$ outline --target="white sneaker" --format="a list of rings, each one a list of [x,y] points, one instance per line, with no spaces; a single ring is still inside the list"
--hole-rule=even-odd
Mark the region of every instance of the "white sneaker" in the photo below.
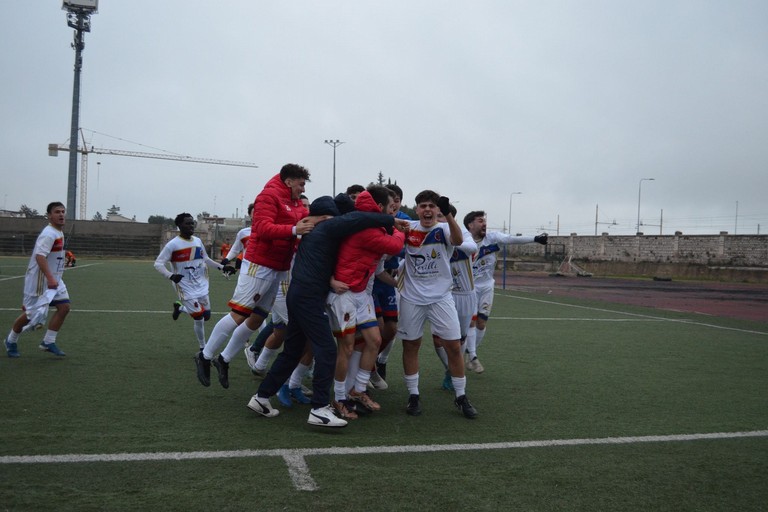
[[[477,357],[476,357],[467,363],[467,367],[468,369],[473,371],[478,374],[483,372],[484,368]]]
[[[347,425],[347,421],[337,417],[335,414],[333,409],[329,405],[321,408],[313,409],[310,411],[307,423],[313,425],[328,427],[344,427]]]
[[[372,371],[370,378],[370,383],[373,388],[379,390],[384,390],[388,389],[388,385],[386,381],[379,375],[377,371]]]
[[[279,414],[279,410],[272,408],[269,398],[262,398],[257,395],[253,395],[249,402],[247,406],[253,411],[266,417],[274,417]]]
[[[254,352],[250,350],[250,345],[246,345],[244,351],[247,362],[247,363],[251,369],[255,368],[258,355]]]

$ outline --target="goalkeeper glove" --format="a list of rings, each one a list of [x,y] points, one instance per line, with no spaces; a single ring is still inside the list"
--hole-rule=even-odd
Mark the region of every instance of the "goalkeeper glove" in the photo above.
[[[228,265],[229,261],[225,256],[220,262],[220,264],[224,266]]]
[[[236,269],[232,266],[228,265],[224,265],[221,270],[224,275],[226,276],[230,276],[236,273]]]
[[[182,279],[183,277],[183,275],[179,274],[173,274],[168,278],[173,282],[178,284]]]
[[[548,235],[549,234],[545,233],[544,234],[538,235],[534,237],[534,242],[544,245],[546,245],[548,240]]]
[[[449,205],[450,205],[450,201],[448,197],[444,196],[440,196],[438,200],[437,204],[443,216],[447,217],[451,213]]]

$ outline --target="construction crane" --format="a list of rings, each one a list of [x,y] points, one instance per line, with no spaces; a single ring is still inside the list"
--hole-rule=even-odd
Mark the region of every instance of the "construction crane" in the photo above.
[[[258,165],[248,162],[234,161],[205,158],[201,158],[179,155],[156,153],[151,153],[91,147],[85,146],[77,149],[77,153],[81,153],[80,186],[79,219],[83,220],[86,218],[87,196],[87,182],[88,154],[92,153],[102,155],[111,155],[155,159],[159,159],[218,165],[258,168]],[[59,151],[70,152],[70,147],[59,144],[48,144],[48,150],[49,156],[58,156]]]

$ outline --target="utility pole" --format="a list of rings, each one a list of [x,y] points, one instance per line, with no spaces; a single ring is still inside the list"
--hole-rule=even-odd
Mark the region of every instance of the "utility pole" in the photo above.
[[[75,219],[77,199],[77,160],[79,116],[80,78],[82,66],[82,52],[85,46],[84,39],[84,33],[89,32],[91,27],[90,16],[98,11],[98,0],[63,0],[62,9],[67,11],[67,25],[75,30],[72,47],[75,51],[74,77],[71,122],[69,166],[66,211],[66,218]]]
[[[324,140],[324,144],[325,143],[333,147],[333,187],[332,185],[333,197],[337,196],[336,195],[336,148],[345,142],[338,140]]]

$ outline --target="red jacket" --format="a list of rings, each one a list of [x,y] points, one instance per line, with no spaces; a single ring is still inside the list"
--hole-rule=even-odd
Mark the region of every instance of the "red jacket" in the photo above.
[[[392,235],[388,234],[384,228],[368,228],[344,239],[340,247],[334,278],[347,284],[352,292],[360,292],[365,290],[370,277],[374,273],[379,261],[383,254],[395,255],[400,253],[403,248],[405,238],[402,232],[395,230]],[[380,213],[380,209],[368,192],[364,191],[356,199],[355,208],[360,211]]]
[[[295,250],[297,238],[293,234],[293,228],[297,222],[308,215],[308,211],[298,199],[294,200],[291,196],[291,190],[280,178],[279,174],[269,180],[262,191],[255,199],[252,217],[251,235],[246,250],[244,258],[250,262],[280,271],[286,271],[290,269],[291,260]]]

